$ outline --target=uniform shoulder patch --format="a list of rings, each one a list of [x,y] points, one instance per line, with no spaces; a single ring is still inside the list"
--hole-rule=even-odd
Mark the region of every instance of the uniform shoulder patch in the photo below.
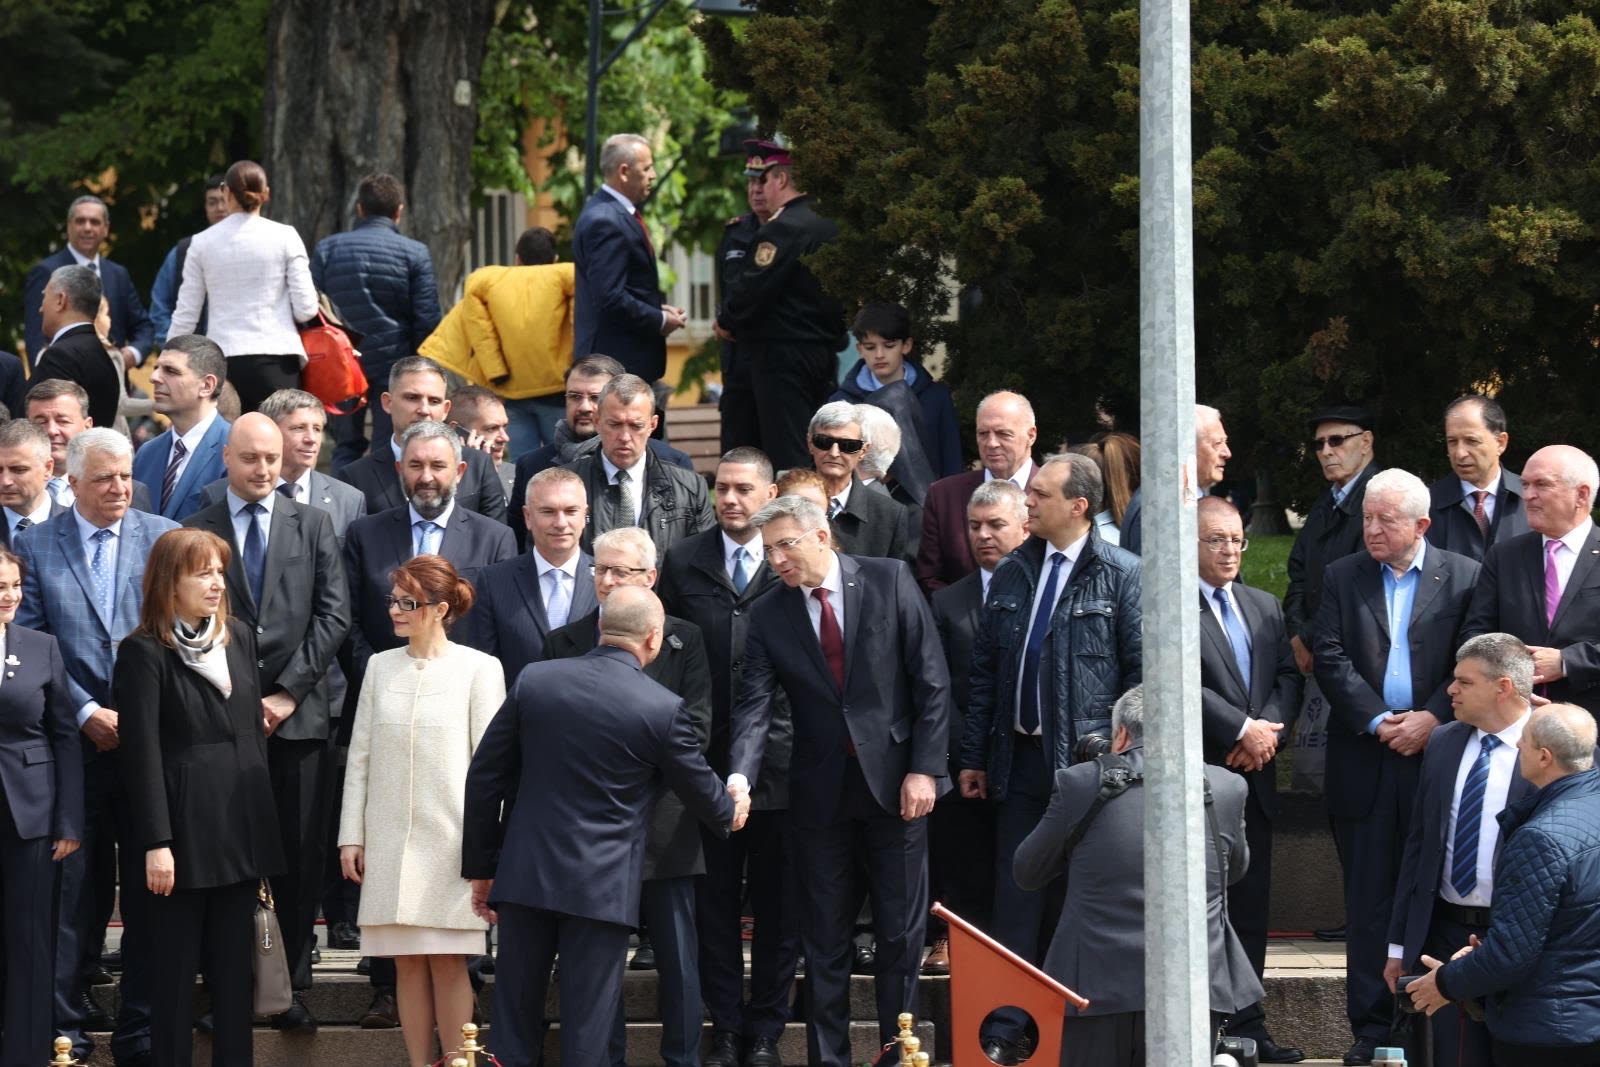
[[[771,242],[763,241],[757,245],[753,257],[755,265],[759,268],[766,268],[776,259],[777,247]]]

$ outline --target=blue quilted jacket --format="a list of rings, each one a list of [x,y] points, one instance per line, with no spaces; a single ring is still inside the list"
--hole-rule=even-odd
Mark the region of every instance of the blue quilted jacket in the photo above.
[[[1559,779],[1500,814],[1503,845],[1495,872],[1491,925],[1480,947],[1461,959],[1447,964],[1438,973],[1439,989],[1452,999],[1487,998],[1487,1026],[1494,1037],[1513,1044],[1584,1045],[1600,1042],[1600,771],[1590,770]]]
[[[351,230],[331,235],[318,242],[309,266],[317,289],[328,296],[344,321],[363,336],[358,346],[366,374],[375,382],[382,382],[394,360],[412,355],[437,326],[441,317],[436,281],[427,245],[398,233],[395,223],[387,218],[364,218]]]

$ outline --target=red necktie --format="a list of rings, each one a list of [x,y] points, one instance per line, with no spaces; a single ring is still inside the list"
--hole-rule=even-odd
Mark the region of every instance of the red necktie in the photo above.
[[[647,226],[642,217],[642,212],[636,209],[632,214],[638,225],[644,237],[648,249],[652,258],[655,258],[655,254],[652,241]]]
[[[1488,495],[1487,490],[1474,490],[1474,503],[1473,516],[1480,530],[1480,534],[1487,542],[1489,531],[1489,521],[1486,511],[1485,499]]]
[[[818,587],[812,594],[820,603],[821,609],[819,636],[822,653],[829,666],[837,686],[842,693],[844,688],[845,666],[845,657],[842,633],[835,614],[828,599],[829,591]]]

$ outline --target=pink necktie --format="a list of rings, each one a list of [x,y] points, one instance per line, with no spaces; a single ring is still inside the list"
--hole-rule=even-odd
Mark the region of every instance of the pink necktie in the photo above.
[[[1489,522],[1486,510],[1485,501],[1489,493],[1485,490],[1475,490],[1473,494],[1474,498],[1473,516],[1483,538],[1487,541],[1489,530]]]
[[[1562,541],[1553,539],[1546,542],[1545,593],[1547,625],[1552,625],[1561,597],[1561,588],[1557,566],[1557,554],[1565,546]]]

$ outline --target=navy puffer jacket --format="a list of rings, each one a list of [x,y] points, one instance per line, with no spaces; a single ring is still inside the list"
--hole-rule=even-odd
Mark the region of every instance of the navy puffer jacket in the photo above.
[[[329,297],[342,319],[362,336],[359,346],[366,375],[378,385],[394,361],[412,355],[437,326],[441,316],[435,275],[427,246],[398,232],[394,220],[380,217],[361,219],[353,229],[326,237],[317,244],[309,265],[316,288]]]

